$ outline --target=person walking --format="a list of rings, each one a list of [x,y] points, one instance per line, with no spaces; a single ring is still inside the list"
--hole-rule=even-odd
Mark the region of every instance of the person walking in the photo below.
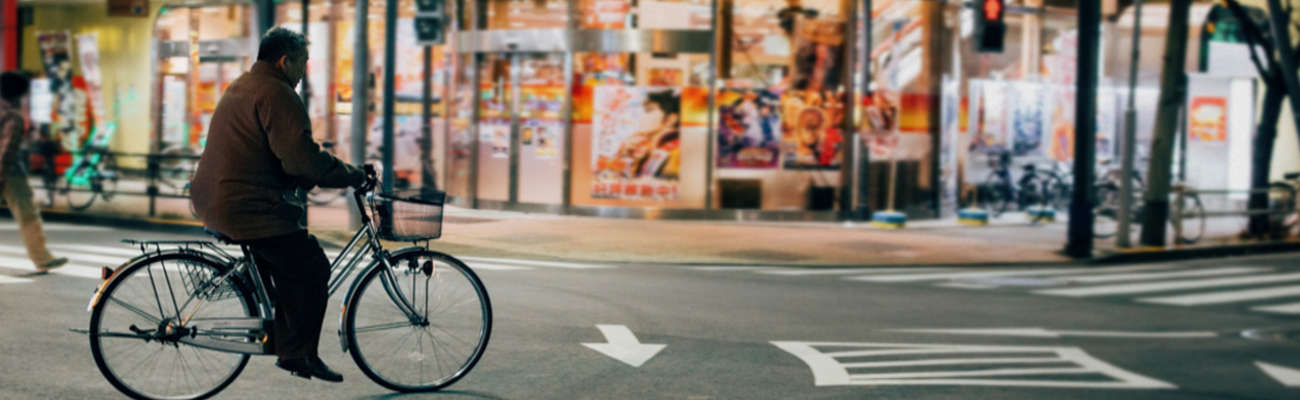
[[[293,88],[305,75],[308,56],[307,41],[303,35],[281,28],[274,28],[263,36],[254,65],[230,85],[219,102],[212,118],[207,142],[191,184],[191,200],[195,212],[206,227],[235,241],[249,245],[255,261],[271,278],[271,295],[276,305],[271,341],[278,357],[277,366],[297,376],[339,382],[343,377],[329,368],[318,358],[317,349],[328,298],[329,261],[316,239],[303,226],[305,207],[295,192],[316,186],[337,188],[361,185],[366,179],[362,169],[346,164],[325,151],[313,140],[310,120],[305,106]]]
[[[21,110],[30,90],[30,81],[25,75],[11,71],[0,73],[0,190],[19,226],[20,235],[26,247],[27,253],[38,273],[42,274],[64,265],[69,261],[66,257],[54,257],[46,246],[46,240],[39,211],[33,201],[33,194],[27,179],[27,169],[19,152],[23,145],[26,121]]]

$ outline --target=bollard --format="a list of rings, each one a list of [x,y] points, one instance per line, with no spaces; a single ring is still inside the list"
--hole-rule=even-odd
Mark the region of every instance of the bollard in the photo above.
[[[892,229],[900,229],[905,226],[907,218],[905,214],[892,210],[885,210],[883,211],[879,211],[872,214],[872,225],[878,227]]]
[[[962,209],[958,211],[958,223],[963,225],[972,226],[984,226],[988,225],[990,216],[988,211],[983,209],[971,207],[971,208]]]

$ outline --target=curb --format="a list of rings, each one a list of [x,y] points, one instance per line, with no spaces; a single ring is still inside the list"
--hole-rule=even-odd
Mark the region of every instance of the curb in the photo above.
[[[1229,244],[1214,246],[1179,248],[1137,248],[1129,250],[1110,252],[1096,256],[1091,261],[1096,264],[1133,263],[1172,261],[1191,259],[1222,258],[1226,257],[1255,255],[1296,251],[1300,251],[1300,240],[1287,240],[1256,243]]]

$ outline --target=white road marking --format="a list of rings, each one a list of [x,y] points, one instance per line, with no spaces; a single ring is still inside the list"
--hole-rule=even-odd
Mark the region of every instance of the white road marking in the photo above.
[[[1300,387],[1300,370],[1263,362],[1256,361],[1255,365],[1268,375],[1286,387]]]
[[[749,271],[770,268],[770,267],[740,266],[693,266],[689,267],[683,267],[686,269],[707,272],[721,272],[744,271]]]
[[[914,268],[902,267],[891,267],[889,268],[827,268],[815,269],[811,268],[803,269],[771,269],[757,272],[763,274],[792,276],[815,275],[836,275],[859,274],[903,272],[947,271],[954,269],[950,268],[918,267]]]
[[[947,282],[936,284],[934,285],[940,287],[952,288],[976,290],[986,290],[998,288],[999,286],[991,284],[987,284],[963,282]]]
[[[66,257],[72,261],[77,261],[86,264],[102,264],[110,266],[116,266],[128,260],[126,258],[115,256],[108,256],[70,252],[68,253],[59,253],[54,255],[57,257]],[[26,249],[20,246],[0,245],[0,253],[4,253],[19,256],[26,256]]]
[[[1142,338],[1181,339],[1204,338],[1213,338],[1218,336],[1216,332],[1206,331],[1159,332],[1117,331],[1065,330],[1049,330],[1042,328],[977,328],[973,329],[891,329],[887,331],[936,334],[994,336],[1032,337],[1041,338],[1058,338],[1064,336],[1087,337]]]
[[[1089,355],[1080,349],[1072,347],[1030,346],[1006,346],[943,344],[818,342],[773,341],[773,345],[800,358],[812,370],[815,386],[870,385],[951,385],[1112,389],[1176,389],[1174,385],[1124,370]],[[876,371],[865,374],[850,374],[849,368],[878,368],[960,364],[978,364],[982,358],[924,358],[911,360],[894,356],[916,354],[968,354],[972,353],[1030,355],[1041,355],[1050,357],[1028,357],[1024,364],[1040,364],[1054,362],[1069,365],[1044,368],[1004,368],[949,370],[925,370],[913,368],[898,372]],[[1087,380],[1029,379],[1034,375],[1101,375],[1111,380]],[[891,355],[888,360],[878,362],[855,360],[851,363],[841,362],[838,358],[859,358]],[[998,365],[1015,364],[1009,358],[998,358],[988,363]],[[1027,379],[976,379],[990,376],[1021,376]],[[854,348],[867,350],[823,351],[830,349]]]
[[[641,344],[633,333],[624,325],[602,325],[596,325],[606,339],[607,343],[581,343],[585,346],[624,363],[638,368],[667,346],[663,344]]]
[[[1092,286],[1088,287],[1038,290],[1033,293],[1056,296],[1079,297],[1128,294],[1226,286],[1235,286],[1296,281],[1300,281],[1300,273],[1254,275],[1241,277],[1210,279],[1170,281],[1161,282]]]
[[[19,278],[2,275],[0,275],[0,284],[26,283],[32,282],[32,279]]]
[[[88,278],[97,280],[101,278],[100,268],[89,266],[70,263],[53,270],[49,273],[60,275]],[[0,267],[8,268],[26,271],[37,271],[28,258],[24,257],[18,257],[0,256]]]
[[[131,258],[143,254],[139,249],[133,249],[124,244],[120,246],[78,245],[76,244],[47,244],[50,249],[58,250],[81,251],[96,253],[100,254],[121,256]]]
[[[1291,303],[1289,304],[1283,304],[1263,306],[1252,307],[1251,310],[1269,313],[1284,314],[1300,314],[1300,303]]]
[[[467,265],[469,265],[471,269],[476,270],[530,270],[534,268],[519,266],[489,263],[475,262],[468,262]]]
[[[1135,271],[1173,268],[1170,266],[1134,266],[1130,267],[1100,268],[1031,269],[1001,270],[947,273],[880,275],[857,276],[844,278],[848,280],[875,282],[910,282],[932,280],[947,280],[967,278],[977,278],[1003,276],[1028,276],[1061,275],[1080,273],[1097,273],[1112,272]]]
[[[1212,304],[1218,304],[1284,297],[1295,297],[1300,296],[1300,284],[1290,286],[1268,287],[1254,289],[1200,293],[1174,296],[1142,298],[1137,300],[1143,302],[1183,306],[1192,306]]]
[[[517,259],[489,258],[487,257],[458,257],[467,262],[473,261],[500,264],[548,267],[571,269],[599,269],[612,268],[611,266],[605,265],[575,263]]]
[[[1184,271],[1165,272],[1098,275],[1090,274],[1073,277],[1060,277],[1056,279],[1063,282],[1088,283],[1098,283],[1124,281],[1153,280],[1173,278],[1231,275],[1258,272],[1272,271],[1274,268],[1259,267],[1229,267],[1225,268],[1215,268]]]
[[[114,228],[99,226],[52,223],[43,223],[42,226],[44,231],[48,232],[57,231],[109,231]],[[17,231],[19,228],[17,224],[13,222],[9,222],[7,223],[0,223],[0,231]]]

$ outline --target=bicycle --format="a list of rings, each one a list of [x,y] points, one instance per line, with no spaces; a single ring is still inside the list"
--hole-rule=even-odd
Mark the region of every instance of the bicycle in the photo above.
[[[274,339],[269,337],[275,308],[268,294],[269,276],[251,259],[249,246],[210,231],[222,243],[239,245],[243,256],[230,255],[214,242],[205,240],[151,241],[123,240],[141,248],[142,254],[111,271],[91,300],[88,336],[96,365],[108,381],[121,392],[136,399],[200,399],[214,395],[229,385],[242,371],[252,355],[273,355]],[[341,346],[369,379],[384,387],[401,392],[437,391],[464,377],[482,357],[490,337],[493,315],[488,294],[479,277],[465,264],[451,255],[427,249],[427,243],[441,234],[443,196],[420,199],[373,193],[377,180],[371,167],[366,182],[353,193],[363,224],[332,263],[328,290],[331,295],[356,271],[343,302],[339,331]],[[380,239],[409,242],[414,245],[391,251],[381,248]],[[366,266],[358,267],[366,257],[372,258]]]
[[[1190,190],[1182,183],[1173,185],[1174,194],[1167,220],[1177,234],[1175,239],[1178,244],[1192,244],[1197,242],[1203,237],[1206,221],[1206,213],[1198,193]],[[1118,212],[1122,195],[1119,187],[1113,182],[1104,181],[1096,186],[1094,196],[1094,237],[1104,239],[1114,237],[1118,232]],[[1130,217],[1131,234],[1138,232],[1144,219],[1146,210],[1142,195],[1135,186],[1130,202],[1132,210]]]
[[[1018,209],[1028,211],[1033,205],[1046,206],[1050,197],[1047,193],[1048,183],[1042,179],[1033,164],[1027,164],[1023,166],[1023,172],[1019,179],[1013,181],[1010,168],[1011,158],[1009,152],[1001,152],[994,157],[990,157],[990,164],[993,168],[984,182],[977,187],[980,203],[990,208],[992,216],[996,217],[1006,212],[1013,202]],[[1034,216],[1030,222],[1037,223],[1042,217]]]
[[[115,194],[119,179],[116,159],[106,145],[115,129],[115,124],[111,122],[102,125],[103,131],[94,133],[81,152],[74,153],[73,165],[64,173],[64,184],[59,193],[65,193],[68,206],[73,210],[81,211],[90,207],[98,197],[110,201]]]

